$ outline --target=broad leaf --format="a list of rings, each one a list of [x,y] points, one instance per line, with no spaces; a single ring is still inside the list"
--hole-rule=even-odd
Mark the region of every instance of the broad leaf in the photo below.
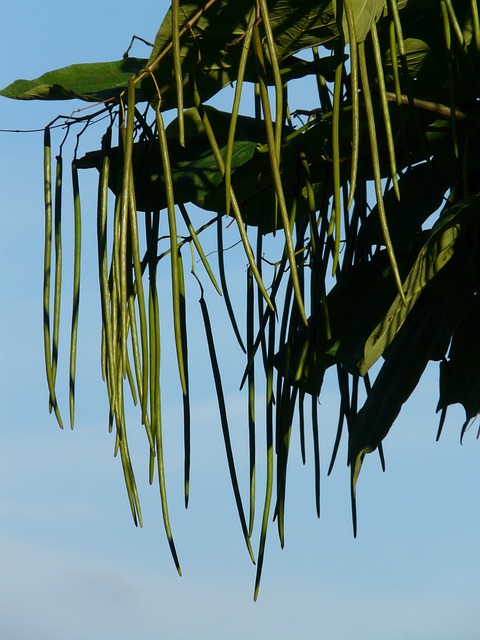
[[[277,353],[275,365],[290,382],[298,384],[302,390],[313,395],[319,395],[326,369],[335,363],[340,363],[352,373],[357,374],[357,362],[362,352],[366,339],[385,313],[395,296],[395,287],[386,251],[381,251],[369,262],[360,262],[346,270],[338,284],[334,286],[327,297],[328,314],[330,323],[331,339],[327,339],[324,309],[320,306],[315,309],[308,326],[300,329],[291,347],[292,373],[286,370],[285,357],[286,345]]]
[[[238,0],[233,3],[226,0],[217,0],[208,10],[203,10],[206,3],[202,0],[195,2],[181,2],[179,9],[179,29],[181,30],[189,20],[191,24],[187,34],[187,40],[189,36],[210,40],[222,41],[226,44],[243,35],[247,24],[247,16],[253,4],[248,0]],[[152,65],[170,46],[172,39],[172,32],[173,24],[172,9],[170,8],[164,18],[156,35],[153,48],[147,66]],[[199,18],[192,20],[200,13]]]
[[[365,403],[355,420],[350,436],[349,461],[355,467],[354,482],[359,471],[364,454],[373,451],[388,433],[402,406],[416,386],[429,360],[440,361],[440,401],[437,409],[443,409],[451,404],[459,402],[464,406],[468,420],[476,416],[480,408],[479,365],[480,356],[478,334],[480,323],[480,307],[478,297],[480,286],[480,258],[478,242],[478,210],[474,209],[475,198],[467,199],[472,207],[460,202],[456,212],[463,213],[464,232],[453,257],[434,279],[424,288],[417,303],[407,317],[404,324],[384,353],[385,361],[377,376]],[[448,361],[444,359],[453,334]]]
[[[179,12],[180,46],[181,67],[184,80],[183,90],[185,106],[193,106],[194,102],[191,84],[187,74],[194,73],[199,92],[204,101],[214,95],[225,86],[235,81],[237,68],[241,53],[241,38],[245,32],[251,5],[248,0],[242,0],[234,3],[219,0],[204,11],[205,1],[181,3]],[[171,46],[173,22],[172,9],[169,9],[157,33],[152,52],[147,64],[155,76],[155,84],[150,76],[146,76],[141,85],[152,103],[156,103],[160,98],[162,109],[169,109],[176,106],[176,83],[174,74],[173,55]],[[188,23],[189,28],[182,32],[182,28]]]
[[[235,82],[249,15],[254,5],[246,0],[234,3],[219,0],[201,14],[204,2],[191,2],[180,5],[180,57],[184,79],[183,90],[185,106],[192,106],[194,102],[188,75],[193,72],[202,101],[206,101],[226,86]],[[305,0],[294,7],[284,0],[269,1],[270,21],[275,40],[275,45],[283,81],[309,74],[321,74],[330,79],[341,59],[339,55],[332,58],[326,57],[322,60],[309,62],[292,56],[295,52],[332,40],[338,36],[330,2],[325,1],[319,5],[312,0]],[[170,9],[157,33],[153,50],[147,65],[154,73],[156,85],[148,75],[142,82],[143,91],[154,104],[160,96],[162,110],[176,107],[176,87],[173,73],[172,32],[172,14]],[[250,55],[245,73],[245,80],[255,83],[258,79],[258,72],[254,57]],[[266,52],[266,81],[271,85],[274,81],[268,56]],[[182,34],[182,29],[188,21],[191,27]]]
[[[416,78],[420,72],[427,56],[430,54],[431,50],[429,45],[422,40],[415,38],[407,38],[404,40],[405,56],[405,60],[409,73],[412,78]],[[385,71],[389,79],[393,78],[392,71],[392,54],[390,49],[388,49],[385,56]],[[397,64],[400,68],[401,62],[400,54],[397,54]]]
[[[350,5],[352,10],[355,26],[356,42],[359,43],[364,41],[368,34],[373,23],[378,21],[386,7],[386,0],[334,0],[332,4],[334,9],[337,21],[342,17],[342,28],[345,42],[349,43],[347,22],[344,5],[347,1]]]
[[[335,19],[331,0],[301,0],[294,2],[287,0],[270,0],[268,4],[270,22],[275,39],[275,45],[277,56],[281,60],[301,50],[322,44],[326,45],[338,39],[339,34]]]
[[[187,138],[188,150],[184,149],[177,144],[172,143],[170,150],[171,169],[176,201],[184,203],[192,202],[205,209],[205,200],[209,193],[223,182],[215,158],[211,150],[206,148],[203,140],[197,141]],[[164,179],[158,141],[135,143],[133,147],[133,167],[137,211],[148,211],[164,209],[167,205]],[[110,160],[111,164],[109,180],[109,186],[115,195],[121,194],[121,183],[118,179],[122,176],[123,152],[118,146],[110,150]],[[256,143],[247,141],[236,141],[231,164],[234,170],[251,159],[256,147]],[[101,168],[102,156],[100,150],[88,153],[76,163],[79,168]],[[222,147],[222,154],[226,156],[226,148]]]
[[[464,233],[469,219],[478,210],[479,196],[466,199],[457,205],[452,207],[448,214],[436,224],[430,236],[420,252],[403,286],[406,303],[405,304],[399,294],[385,316],[369,337],[365,345],[363,357],[358,364],[358,368],[361,375],[367,372],[391,343],[407,317],[425,286],[442,270],[454,254],[458,238]]]
[[[350,434],[348,459],[350,465],[355,466],[354,484],[358,475],[364,454],[374,451],[385,437],[396,419],[404,402],[408,399],[415,388],[429,360],[436,359],[446,352],[450,338],[450,327],[444,301],[436,295],[427,295],[410,315],[396,338],[374,383],[362,408],[357,415]]]
[[[78,99],[96,102],[107,100],[117,96],[126,90],[129,79],[145,67],[146,59],[126,58],[119,61],[96,63],[75,64],[52,71],[46,73],[34,80],[17,80],[0,91],[0,95],[10,98],[22,100],[55,100]],[[143,99],[141,93],[137,91],[137,100]]]

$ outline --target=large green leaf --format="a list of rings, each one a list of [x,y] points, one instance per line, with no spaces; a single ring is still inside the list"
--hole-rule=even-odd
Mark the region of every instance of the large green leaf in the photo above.
[[[368,34],[371,28],[373,23],[378,21],[385,9],[387,4],[386,0],[348,0],[352,10],[355,26],[356,42],[359,43],[364,41]],[[337,20],[342,15],[342,26],[345,42],[349,42],[347,22],[344,6],[347,0],[334,0],[333,6]]]
[[[281,60],[303,49],[329,42],[338,37],[331,0],[299,0],[293,3],[288,0],[268,0],[269,19],[274,36],[277,56]],[[210,43],[223,43],[223,49],[239,45],[235,40],[244,36],[248,20],[248,15],[254,5],[250,0],[238,0],[232,3],[225,0],[217,0],[214,5],[205,11],[192,26],[189,32],[194,38],[206,40]],[[172,35],[172,13],[170,8],[157,33],[149,64],[157,59],[170,44]],[[196,2],[187,2],[180,5],[179,25],[180,29],[200,11],[205,4],[202,0]]]
[[[365,344],[363,356],[358,364],[358,369],[361,375],[365,374],[384,352],[394,339],[416,302],[421,292],[426,286],[445,266],[454,254],[459,237],[464,234],[470,218],[477,214],[480,199],[479,195],[466,199],[451,208],[448,213],[435,226],[427,241],[419,253],[403,286],[405,303],[399,294],[382,320],[372,332]]]
[[[364,352],[365,344],[374,329],[384,317],[396,296],[397,291],[388,257],[386,250],[381,250],[369,262],[355,264],[347,270],[329,296],[329,311],[338,319],[333,327],[335,339],[328,352],[352,374],[358,374],[358,363]],[[402,276],[411,267],[413,256],[409,255],[397,261]],[[348,289],[344,286],[353,275],[352,281]]]
[[[464,44],[460,48],[455,33],[451,32],[452,43],[450,49],[455,59],[449,70],[449,58],[450,54],[446,55],[445,44],[445,26],[438,3],[425,0],[410,0],[402,12],[402,29],[406,52],[406,60],[409,72],[416,81],[409,86],[415,97],[449,106],[451,97],[450,92],[454,86],[456,108],[460,108],[465,102],[475,100],[478,96],[478,76],[475,80],[476,71],[472,74],[474,67],[478,69],[480,54],[472,38],[473,22],[471,16],[471,0],[457,0],[452,4],[458,21],[459,29],[463,32]],[[388,29],[384,30],[385,52],[390,48],[388,41]],[[391,70],[391,55],[389,50],[386,57],[387,69]],[[403,84],[403,92],[407,94],[407,85]]]
[[[203,100],[207,100],[225,86],[235,80],[241,51],[240,39],[245,33],[248,16],[252,6],[248,0],[240,0],[234,3],[219,0],[206,10],[202,11],[206,3],[200,1],[181,3],[179,11],[179,31],[189,22],[189,28],[182,34],[180,42],[180,56],[183,79],[183,90],[185,106],[192,106],[194,102],[191,84],[187,75],[194,72],[198,89]],[[173,16],[170,8],[158,30],[147,66],[153,72],[156,82],[148,75],[143,79],[142,86],[151,101],[156,102],[160,94],[162,109],[168,109],[176,106],[177,89],[174,73],[172,42]]]
[[[334,12],[331,0],[299,0],[295,3],[288,0],[269,0],[268,5],[270,22],[275,39],[275,45],[277,56],[281,60],[304,49],[338,40],[339,34],[335,19]]]
[[[10,98],[22,100],[55,100],[78,99],[97,102],[115,97],[126,90],[129,79],[146,65],[146,59],[126,58],[118,61],[95,63],[75,64],[48,72],[33,80],[18,79],[0,91],[0,95]],[[137,99],[142,99],[141,93],[137,93]]]
[[[444,409],[449,405],[459,402],[464,406],[468,420],[476,416],[480,408],[479,366],[480,356],[479,328],[480,324],[480,306],[478,298],[480,288],[479,211],[474,205],[479,202],[478,197],[459,204],[457,214],[462,215],[463,234],[457,245],[454,255],[422,291],[416,304],[384,354],[385,361],[378,375],[363,407],[356,417],[350,436],[349,461],[355,468],[354,478],[355,482],[364,454],[373,451],[388,433],[402,406],[416,386],[429,360],[440,361],[440,400],[437,409]],[[449,359],[444,359],[451,340]]]
[[[192,25],[180,38],[180,55],[183,78],[183,91],[185,106],[193,106],[194,100],[188,74],[193,73],[202,100],[206,101],[223,88],[236,81],[249,14],[254,6],[251,1],[229,2],[219,0],[198,17],[205,2],[189,2],[180,6],[179,30],[190,20]],[[309,62],[292,56],[296,52],[331,40],[337,36],[336,27],[330,2],[319,3],[309,0],[292,5],[284,0],[269,1],[270,20],[283,81],[308,75],[320,73],[328,78],[333,77],[333,73],[341,58],[337,56]],[[153,103],[161,96],[161,105],[164,110],[176,107],[176,88],[171,44],[173,23],[171,10],[169,10],[157,33],[153,49],[147,67],[153,71],[156,82],[148,75],[143,79],[142,86],[145,93]],[[249,56],[244,80],[254,82],[259,79],[254,56]],[[274,83],[269,57],[266,50],[266,83]]]
[[[275,364],[278,370],[292,383],[298,384],[302,390],[313,395],[319,395],[326,369],[337,362],[353,373],[357,374],[357,362],[362,352],[366,339],[385,313],[395,296],[396,289],[392,276],[386,251],[380,251],[370,261],[360,262],[345,270],[340,280],[328,294],[326,302],[330,326],[331,338],[327,338],[328,333],[325,324],[325,310],[321,305],[314,310],[307,327],[300,328],[293,344],[283,346],[277,355]],[[286,350],[289,346],[291,353],[291,372],[287,371],[285,360]]]
[[[425,42],[417,38],[404,38],[405,60],[410,75],[413,79],[417,77],[427,57],[431,51],[430,46]],[[392,66],[392,54],[390,49],[388,49],[385,56],[385,70],[387,79],[393,79]],[[397,54],[397,64],[400,68],[401,62],[401,58],[399,54]]]
[[[187,138],[187,149],[183,148],[174,140],[170,141],[169,151],[176,202],[192,202],[205,209],[205,200],[209,193],[223,182],[213,152],[206,144],[203,137]],[[132,160],[134,177],[137,211],[148,211],[164,209],[167,204],[163,171],[158,140],[134,143]],[[110,165],[109,186],[115,195],[121,194],[121,180],[123,161],[123,150],[118,147],[110,149]],[[232,170],[251,160],[256,148],[256,142],[240,140],[235,142],[232,160]],[[101,150],[88,153],[76,163],[79,168],[101,168],[102,158]],[[226,156],[226,147],[222,147],[222,155]]]
[[[180,30],[200,12],[202,13],[189,28],[187,36],[192,36],[196,38],[212,38],[219,41],[223,40],[225,44],[244,34],[246,29],[248,13],[252,5],[249,0],[238,0],[234,3],[223,0],[218,0],[206,11],[201,12],[207,2],[199,0],[195,2],[181,2],[179,9],[179,26]],[[171,7],[167,12],[157,32],[147,67],[157,60],[172,43],[173,19]]]
[[[166,128],[176,201],[185,203],[192,202],[203,209],[223,213],[225,209],[225,189],[223,179],[205,133],[201,119],[195,109],[189,109],[184,112],[186,144],[183,148],[178,141],[178,123],[176,119]],[[247,224],[259,227],[263,233],[270,233],[282,223],[276,217],[276,201],[267,149],[262,135],[258,133],[256,119],[240,115],[237,122],[232,165],[232,183],[243,218]],[[312,186],[319,202],[328,197],[327,186],[328,163],[319,161],[316,152],[329,127],[328,123],[319,122],[306,132],[287,139],[283,147],[282,173],[285,181],[284,192],[289,210],[295,200],[297,209],[297,217],[307,214],[309,206],[307,196],[298,180],[300,150],[313,159],[310,166]],[[133,145],[133,166],[137,209],[141,211],[163,209],[166,205],[163,174],[157,139],[137,142]],[[216,133],[218,143],[224,158],[231,115],[207,106],[205,110]],[[110,153],[109,186],[116,195],[120,192],[122,164],[122,150],[116,146]],[[79,168],[100,168],[102,160],[101,151],[91,151],[76,163]]]
[[[415,388],[429,360],[441,357],[447,350],[451,332],[448,316],[445,312],[445,303],[440,296],[430,294],[423,297],[406,321],[391,347],[362,408],[356,416],[349,438],[349,464],[355,468],[354,484],[358,475],[364,454],[374,451],[385,437],[396,419],[404,402],[408,399]]]

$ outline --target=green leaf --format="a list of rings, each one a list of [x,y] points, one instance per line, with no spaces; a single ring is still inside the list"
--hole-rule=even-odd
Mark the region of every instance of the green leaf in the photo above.
[[[319,395],[326,369],[337,362],[342,364],[351,373],[357,374],[357,363],[362,353],[365,342],[372,330],[382,318],[395,296],[396,288],[392,278],[386,251],[380,251],[368,262],[360,262],[343,271],[341,278],[327,296],[328,315],[330,320],[331,340],[327,339],[324,311],[319,304],[309,320],[309,327],[299,329],[294,339],[280,349],[275,360],[275,366],[292,384],[297,383],[302,390],[313,395]],[[286,350],[290,348],[291,368],[294,374],[293,379],[286,366]]]
[[[205,209],[206,200],[211,191],[220,185],[223,180],[218,170],[213,153],[209,150],[200,150],[202,145],[187,144],[188,150],[184,153],[179,149],[174,149],[170,155],[176,202],[192,202]],[[139,142],[133,145],[133,165],[137,211],[148,211],[166,208],[165,183],[158,150],[156,144]],[[114,147],[110,153],[111,167],[108,187],[118,196],[119,188],[118,177],[121,172],[123,153],[119,147]],[[252,157],[256,146],[255,142],[239,141],[234,143],[234,152],[232,158],[232,169],[242,165]],[[101,154],[98,150],[88,153],[78,161],[78,168],[100,168]],[[226,154],[225,146],[222,153]]]
[[[194,73],[199,93],[204,103],[224,87],[236,81],[244,38],[252,5],[249,0],[240,0],[236,2],[218,1],[201,13],[205,2],[188,2],[180,5],[180,54],[184,83],[183,87],[185,106],[192,106],[194,103],[191,84],[187,74]],[[319,3],[314,0],[305,0],[294,5],[286,0],[269,3],[269,18],[275,42],[275,49],[283,80],[318,73],[328,76],[338,63],[338,56],[333,61],[325,57],[322,61],[310,62],[292,57],[295,52],[339,38],[330,0],[325,0]],[[142,88],[152,102],[157,101],[160,94],[162,111],[176,106],[176,91],[173,73],[172,34],[172,14],[169,10],[157,33],[151,56],[146,65],[154,73],[156,85],[148,75],[143,79]],[[246,63],[245,80],[256,83],[258,71],[254,60],[251,56]],[[267,83],[273,85],[273,77],[268,54],[265,48]]]
[[[57,100],[78,99],[97,102],[115,97],[127,89],[128,79],[145,67],[146,59],[127,58],[119,61],[94,63],[75,64],[52,71],[46,73],[34,80],[17,80],[0,91],[0,95],[13,99],[24,100]],[[141,95],[137,92],[137,99],[142,99]]]
[[[478,217],[480,200],[478,196],[466,199],[455,206],[453,216],[462,227],[462,233],[453,256],[446,266],[424,288],[417,303],[407,317],[404,324],[384,354],[385,360],[363,407],[356,417],[351,433],[349,449],[349,462],[359,471],[364,454],[373,451],[386,436],[401,408],[416,386],[428,362],[441,360],[440,371],[440,398],[437,411],[458,402],[464,406],[468,420],[476,416],[480,409],[480,343],[479,339],[480,313],[480,267],[478,239],[480,227]],[[451,341],[449,360],[445,360],[445,354]]]
[[[349,43],[347,22],[343,6],[344,2],[348,1],[351,6],[353,13],[355,26],[356,40],[357,43],[363,42],[367,36],[373,23],[377,22],[385,9],[386,4],[385,0],[335,0],[332,2],[336,17],[342,16],[342,27],[345,43]]]
[[[178,141],[176,122],[172,123],[167,129],[170,162],[176,202],[193,202],[199,206],[210,209],[206,204],[206,200],[210,193],[223,183],[215,158],[206,138],[202,134],[200,123],[192,111],[185,111],[185,121],[186,147],[182,147]],[[166,207],[165,183],[158,144],[156,140],[137,142],[133,145],[132,159],[137,211],[159,210]],[[253,157],[258,143],[248,140],[235,140],[231,166],[234,170],[246,163]],[[110,162],[109,187],[116,196],[121,188],[120,176],[122,171],[123,152],[120,147],[110,149]],[[101,168],[102,156],[101,151],[87,152],[77,163],[78,168]],[[228,128],[228,116],[209,107],[209,114],[213,116],[219,129],[224,129],[224,135],[218,137],[226,139]],[[239,121],[238,129],[240,133],[247,133],[252,124],[252,119],[241,117]],[[225,145],[221,153],[226,154]]]
[[[396,419],[402,406],[414,390],[429,360],[438,358],[439,353],[445,353],[450,339],[450,324],[445,309],[445,303],[440,296],[428,293],[410,315],[392,345],[361,410],[357,414],[350,434],[348,459],[350,465],[355,465],[358,477],[359,463],[364,454],[374,451],[385,437]]]
[[[281,60],[303,49],[329,42],[339,37],[331,0],[304,0],[294,3],[289,0],[268,0],[269,19],[275,39],[277,57]],[[189,31],[194,38],[232,45],[234,40],[242,37],[245,33],[252,4],[250,0],[238,0],[232,3],[225,0],[217,0],[212,7],[207,9],[192,25]],[[169,10],[157,33],[149,64],[155,61],[170,45],[172,29],[172,12]],[[181,29],[187,22],[192,20],[205,5],[203,1],[181,3],[179,25]]]
[[[464,231],[466,222],[471,215],[475,214],[480,199],[478,195],[471,198],[467,198],[450,209],[447,215],[442,218],[433,229],[429,238],[419,253],[403,286],[406,303],[398,295],[383,319],[374,330],[366,342],[362,359],[358,363],[359,374],[364,375],[383,353],[393,340],[415,304],[421,292],[426,286],[444,267],[454,254],[457,241]]]
[[[363,355],[365,344],[373,330],[384,317],[396,295],[397,290],[386,250],[381,250],[369,262],[356,264],[347,271],[347,278],[342,274],[342,279],[329,295],[329,310],[334,319],[339,318],[331,324],[335,340],[327,353],[333,356],[352,374],[358,374],[358,361]],[[412,257],[408,256],[399,262],[400,274],[406,273],[411,265]]]
[[[225,192],[223,179],[203,129],[203,124],[193,108],[184,112],[186,144],[184,149],[178,142],[178,132],[177,119],[166,128],[176,201],[191,202],[208,211],[225,212]],[[255,119],[240,115],[237,122],[232,168],[232,182],[241,210],[243,218],[247,224],[261,228],[263,234],[275,230],[275,197],[269,161],[262,136],[258,133]],[[303,134],[294,137],[284,144],[282,169],[285,196],[289,207],[297,199],[297,218],[308,213],[308,203],[306,193],[299,191],[297,180],[299,149],[305,149],[310,157],[315,159],[311,167],[312,185],[319,202],[324,201],[329,167],[327,163],[317,162],[316,153],[326,132],[325,124],[321,122]],[[143,211],[165,207],[163,175],[156,141],[136,142],[133,149],[133,163],[137,211]],[[224,158],[226,154],[226,146],[231,115],[209,107],[205,107],[216,133]],[[111,164],[108,187],[116,194],[118,190],[118,177],[121,170],[122,150],[115,146],[110,153]],[[101,168],[101,151],[91,151],[78,161],[78,168]]]
[[[447,360],[443,360],[440,364],[440,396],[437,411],[441,410],[452,404],[459,403],[464,407],[467,421],[475,417],[480,411],[480,341],[479,337],[480,323],[480,301],[478,292],[469,312],[463,319],[455,331]]]
[[[416,78],[420,72],[427,57],[431,52],[430,46],[425,42],[417,38],[404,38],[405,56],[406,62],[409,73],[412,78]],[[392,56],[391,51],[389,48],[385,56],[385,72],[390,79],[393,78],[392,65]],[[401,62],[400,56],[397,54],[398,66],[400,66]]]
[[[276,2],[268,1],[270,23],[275,40],[275,46],[278,59],[282,60],[291,55],[304,49],[338,40],[339,34],[335,19],[333,8],[331,0],[303,0],[299,2],[292,2],[288,0],[277,0]]]
[[[243,35],[248,21],[246,17],[251,9],[251,2],[247,0],[237,0],[233,3],[226,0],[217,0],[207,11],[202,11],[206,3],[202,0],[195,2],[182,2],[179,9],[179,26],[180,30],[200,12],[201,14],[188,30],[191,37],[213,39],[226,43],[232,41],[235,36],[239,37]],[[173,17],[172,10],[170,7],[157,32],[150,58],[146,66],[152,65],[170,46],[172,39]]]
[[[206,2],[192,2],[182,3],[179,8],[180,54],[181,64],[184,81],[183,90],[185,107],[194,106],[192,86],[187,75],[194,72],[197,86],[203,102],[214,95],[225,86],[235,81],[241,52],[241,38],[245,32],[251,5],[247,0],[239,0],[235,3],[218,0],[212,6],[204,10]],[[162,111],[176,106],[177,93],[174,75],[172,43],[173,16],[170,8],[157,33],[152,52],[146,66],[155,76],[155,84],[149,75],[142,80],[142,88],[153,104],[160,99]]]

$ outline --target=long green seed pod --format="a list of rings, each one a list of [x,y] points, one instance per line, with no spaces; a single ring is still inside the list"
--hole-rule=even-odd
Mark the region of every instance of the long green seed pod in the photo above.
[[[275,97],[275,129],[274,133],[275,145],[275,150],[278,163],[280,163],[280,158],[283,123],[283,85],[281,77],[278,58],[277,57],[274,38],[269,18],[269,14],[266,0],[258,0],[260,9],[260,13],[265,31],[267,46],[274,79]]]
[[[55,195],[54,210],[54,228],[55,250],[54,292],[54,305],[53,322],[52,345],[52,374],[55,386],[58,358],[59,336],[61,308],[62,272],[63,257],[62,253],[62,221],[61,217],[62,209],[63,164],[62,155],[57,155],[56,162]]]
[[[153,413],[155,409],[155,399],[157,396],[157,387],[160,383],[159,372],[159,364],[157,369],[157,339],[156,326],[155,303],[157,299],[156,282],[157,256],[159,231],[160,214],[159,210],[152,213],[146,213],[145,218],[145,225],[147,252],[146,254],[149,278],[148,319],[149,342],[150,346],[149,355],[149,385],[150,413],[153,422]],[[149,479],[149,483],[153,485],[155,469],[155,459],[156,455],[155,450],[150,449]]]
[[[320,451],[319,436],[317,399],[313,394],[311,398],[312,406],[312,428],[313,438],[314,460],[314,471],[315,493],[315,501],[317,517],[320,518]]]
[[[185,145],[185,136],[183,110],[183,79],[181,66],[180,47],[179,11],[179,0],[172,0],[172,34],[173,56],[175,82],[176,86],[177,104],[177,113],[179,133],[179,142],[183,148]]]
[[[198,235],[194,228],[185,206],[183,203],[179,202],[177,205],[180,211],[189,232],[190,236],[197,251],[201,261],[214,287],[220,296],[223,294],[217,282],[212,269],[198,238]]]
[[[146,427],[150,445],[153,449],[153,438],[148,428],[148,338],[145,297],[143,285],[138,230],[138,219],[136,211],[136,206],[134,188],[133,183],[130,186],[130,205],[129,209],[130,213],[129,217],[133,268],[135,277],[135,290],[137,301],[138,316],[140,324],[141,358],[141,365],[138,350],[138,339],[136,329],[135,312],[130,313],[130,322],[132,329],[132,346],[136,355],[135,365],[137,374],[137,383],[139,391],[142,411],[142,422]]]
[[[235,90],[230,123],[227,141],[227,146],[225,162],[225,193],[226,203],[225,208],[227,217],[230,213],[231,199],[231,184],[232,162],[235,134],[242,93],[244,76],[248,58],[253,30],[253,26],[256,19],[256,9],[254,6],[251,11],[242,47],[242,53],[240,59],[235,86]]]
[[[143,523],[138,493],[129,451],[126,430],[124,410],[123,385],[123,371],[119,368],[117,380],[117,396],[119,400],[115,414],[116,433],[115,456],[118,449],[120,452],[123,473],[133,519],[136,526],[142,527]]]
[[[108,185],[110,164],[109,153],[111,142],[111,132],[109,128],[102,140],[102,164],[100,169],[97,202],[97,235],[100,296],[102,312],[102,320],[106,357],[106,379],[111,411],[114,412],[116,407],[116,397],[115,392],[117,386],[113,383],[116,379],[115,332],[114,308],[116,313],[116,306],[112,301],[110,287],[108,268],[107,241],[107,218],[108,196]]]
[[[360,70],[364,95],[370,142],[370,146],[375,189],[380,223],[384,240],[392,269],[397,288],[402,299],[405,304],[405,295],[403,291],[401,279],[387,223],[382,191],[380,165],[379,161],[374,114],[369,84],[364,44],[363,42],[358,45],[359,55]]]
[[[255,581],[254,596],[254,600],[257,601],[264,559],[266,539],[270,513],[273,488],[274,464],[273,439],[273,406],[274,402],[273,393],[273,364],[275,349],[275,316],[273,312],[268,309],[269,317],[269,332],[268,330],[269,342],[267,351],[266,390],[266,445],[267,449],[266,472],[266,479],[265,496],[260,537],[257,568]]]
[[[473,28],[475,47],[477,54],[480,53],[480,22],[479,13],[478,0],[470,0],[470,5],[472,18]]]
[[[398,185],[395,153],[393,136],[389,111],[386,95],[386,90],[379,38],[375,22],[372,22],[371,32],[375,62],[377,71],[377,78],[384,122],[386,133],[387,143],[390,165],[391,176],[393,184],[394,192],[398,200],[400,200],[400,194]]]
[[[255,563],[254,556],[250,541],[243,507],[238,482],[229,431],[227,414],[220,371],[217,358],[209,314],[203,295],[203,289],[199,281],[201,289],[200,305],[203,319],[214,379],[225,447],[231,481],[238,513],[245,542],[252,562]]]
[[[74,424],[75,400],[76,359],[80,292],[81,254],[81,208],[78,175],[78,170],[74,159],[71,167],[72,175],[72,185],[74,204],[74,243],[73,288],[72,315],[70,348],[69,389],[70,426],[73,430]]]
[[[49,392],[49,404],[53,409],[59,426],[63,429],[63,425],[57,403],[55,391],[55,382],[52,368],[51,353],[50,322],[50,289],[51,267],[52,223],[52,201],[51,168],[51,140],[49,127],[46,127],[44,134],[44,194],[45,216],[44,247],[44,270],[43,293],[43,318],[44,352],[46,374]]]
[[[286,486],[287,468],[291,437],[293,411],[298,390],[297,386],[292,389],[288,383],[284,380],[281,392],[277,394],[277,400],[279,407],[277,410],[277,501],[276,508],[277,524],[280,543],[282,549],[284,548],[285,540],[285,516]]]
[[[190,462],[191,440],[190,435],[191,431],[190,410],[190,396],[189,385],[188,362],[187,320],[186,315],[186,299],[183,260],[179,249],[178,256],[180,291],[180,319],[183,349],[184,365],[186,388],[186,394],[183,395],[183,410],[184,442],[184,494],[185,508],[188,507],[189,498],[190,476]]]
[[[253,530],[255,510],[255,492],[256,470],[255,457],[256,459],[255,434],[255,369],[253,363],[248,372],[248,423],[249,439],[250,495],[249,524],[249,536],[251,537]],[[247,299],[246,304],[247,346],[247,356],[253,360],[254,340],[254,293],[253,278],[250,268],[247,272]]]
[[[452,141],[455,157],[459,157],[457,126],[455,114],[455,87],[452,54],[452,42],[448,6],[446,0],[440,0],[440,4],[444,28],[444,34],[447,51],[448,81],[450,112],[450,118]]]
[[[290,274],[301,318],[304,324],[308,324],[304,308],[304,304],[301,294],[292,236],[290,229],[290,223],[283,190],[279,164],[268,95],[268,91],[265,80],[265,65],[260,37],[258,27],[255,25],[253,37],[255,52],[260,69],[259,78],[260,93],[264,117],[266,135],[273,181],[285,236],[286,249],[291,272]]]
[[[360,123],[359,106],[358,77],[358,57],[354,16],[352,7],[351,0],[344,0],[343,4],[345,12],[349,38],[351,92],[352,106],[352,153],[351,166],[350,189],[346,210],[348,211],[352,205],[354,197],[356,184],[359,153],[359,127]]]
[[[462,48],[465,44],[462,28],[459,23],[451,0],[445,0],[445,3],[449,18],[455,34],[457,38],[459,44]]]
[[[397,42],[395,32],[395,24],[392,19],[389,28],[390,50],[391,55],[392,71],[394,83],[395,91],[396,102],[397,106],[401,106],[402,102],[402,91],[400,82],[400,78],[398,65],[397,46]]]
[[[226,275],[223,236],[223,220],[221,216],[218,216],[217,221],[217,255],[219,274],[225,305],[235,336],[240,347],[245,354],[246,351],[242,337],[240,332],[231,300]]]
[[[343,71],[343,62],[337,68],[335,73],[333,106],[332,121],[332,140],[333,162],[333,180],[334,186],[333,205],[328,233],[332,236],[333,232],[335,241],[332,267],[332,275],[335,275],[339,261],[340,247],[341,221],[340,168],[339,132],[340,128],[340,116],[342,96],[341,94],[343,83],[342,77]]]
[[[123,169],[121,199],[120,234],[119,255],[119,278],[120,288],[119,292],[120,310],[121,348],[122,365],[124,374],[126,373],[127,349],[127,299],[128,295],[127,286],[127,270],[129,266],[127,262],[127,243],[129,227],[130,185],[133,181],[132,157],[135,114],[135,78],[131,77],[128,83],[127,106],[127,124],[126,129],[122,130],[123,138]]]
[[[151,256],[150,264],[149,317],[150,341],[150,397],[152,428],[154,433],[158,478],[164,528],[174,562],[178,573],[182,575],[181,569],[173,538],[169,516],[164,461],[160,385],[160,359],[161,355],[160,324],[160,316],[156,283],[156,256]],[[156,236],[150,242],[149,253],[156,252]]]
[[[182,391],[184,395],[187,393],[185,375],[180,313],[180,290],[178,256],[178,243],[173,185],[166,133],[162,115],[159,106],[156,110],[156,121],[159,138],[160,151],[165,182],[170,243],[171,272],[172,282],[172,300],[174,324],[174,332],[177,357],[177,363]]]
[[[231,200],[232,208],[242,243],[250,266],[258,286],[268,306],[273,310],[274,308],[261,277],[255,259],[241,215],[240,208],[232,187],[231,194]],[[192,75],[191,79],[194,86],[194,93],[195,105],[200,116],[210,145],[215,157],[216,163],[222,177],[225,175],[225,164],[206,112],[202,105],[200,97]]]

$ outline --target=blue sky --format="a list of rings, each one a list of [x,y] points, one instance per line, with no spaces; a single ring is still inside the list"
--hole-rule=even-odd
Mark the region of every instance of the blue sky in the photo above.
[[[270,530],[260,598],[253,604],[254,569],[244,548],[227,472],[212,380],[201,333],[192,332],[192,375],[195,379],[192,483],[190,507],[185,512],[182,495],[182,454],[179,448],[180,398],[176,377],[164,372],[164,416],[171,518],[184,575],[180,580],[171,561],[161,522],[158,488],[148,486],[145,441],[135,413],[128,416],[145,526],[137,530],[131,521],[119,461],[113,458],[113,436],[107,432],[106,395],[99,370],[99,309],[94,230],[96,176],[82,176],[84,232],[76,428],[62,432],[49,414],[42,356],[41,307],[43,222],[42,197],[42,134],[0,134],[0,175],[2,222],[0,248],[0,636],[8,640],[152,639],[160,637],[174,640],[303,638],[375,640],[477,638],[480,621],[477,598],[480,572],[478,443],[473,428],[459,445],[462,410],[451,411],[440,442],[436,443],[437,370],[433,368],[404,410],[384,445],[388,471],[383,475],[376,455],[368,458],[358,485],[359,536],[352,539],[348,482],[344,447],[332,476],[325,477],[336,427],[337,397],[328,379],[319,406],[322,470],[322,517],[316,520],[313,496],[313,462],[310,456],[304,468],[300,460],[298,434],[294,434],[288,493],[285,549],[280,551],[274,525]],[[134,33],[152,40],[168,3],[150,3],[135,11],[126,3],[85,3],[73,12],[61,2],[26,2],[1,10],[1,87],[19,77],[32,78],[63,64],[120,58]],[[232,432],[244,495],[246,487],[245,397],[238,392],[232,336],[225,315],[208,290],[217,328],[224,326],[219,354],[224,373]],[[0,129],[41,128],[59,112],[69,114],[78,104],[17,103],[0,99]],[[64,351],[59,377],[60,401],[66,409],[68,310],[65,304]],[[233,286],[243,286],[244,268],[238,250],[229,252]],[[194,282],[191,307],[192,326],[200,328]],[[65,259],[68,263],[69,227],[65,223]],[[262,505],[262,472],[259,468],[259,513]],[[259,437],[259,460],[264,452],[263,438]],[[64,272],[68,291],[69,264]],[[136,55],[149,55],[140,47]]]

